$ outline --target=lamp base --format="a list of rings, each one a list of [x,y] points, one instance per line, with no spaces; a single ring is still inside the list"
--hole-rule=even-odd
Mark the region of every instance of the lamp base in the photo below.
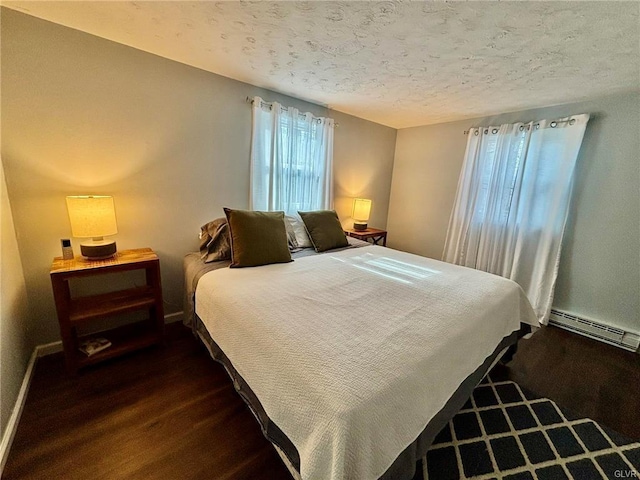
[[[354,222],[353,228],[357,231],[363,231],[367,229],[368,227],[368,223]]]
[[[80,244],[81,254],[86,257],[90,260],[96,260],[105,259],[109,258],[113,256],[117,253],[116,242],[112,241],[104,242],[94,242],[82,243]]]

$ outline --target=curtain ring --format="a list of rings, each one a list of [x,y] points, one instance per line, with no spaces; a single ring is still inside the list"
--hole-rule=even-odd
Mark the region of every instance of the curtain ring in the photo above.
[[[552,121],[550,124],[551,127],[554,128],[557,126],[557,122],[556,121]]]
[[[488,132],[488,129],[485,129],[484,132],[485,135],[488,134],[489,130]]]
[[[575,119],[570,119],[569,124],[570,125],[574,125],[576,121]]]
[[[475,130],[474,135],[477,136],[479,135],[479,130]]]
[[[520,125],[519,130],[520,132],[524,131],[524,125]]]
[[[494,128],[492,131],[493,135],[494,134],[498,133],[498,129]]]
[[[538,129],[539,129],[540,125],[539,123],[537,124],[535,124],[535,128]]]

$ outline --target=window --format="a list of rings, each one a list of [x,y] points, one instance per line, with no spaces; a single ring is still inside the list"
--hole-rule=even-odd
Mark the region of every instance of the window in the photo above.
[[[268,103],[256,96],[253,101],[253,115],[251,157],[251,180],[250,203],[253,210],[277,211],[281,210],[290,215],[297,212],[331,208],[332,204],[333,119],[315,117],[310,113],[300,113],[294,108],[285,108],[276,102]]]
[[[527,295],[542,324],[548,321],[559,262],[561,242],[568,212],[574,168],[589,116],[585,114],[554,121],[544,120],[527,124],[505,124],[499,127],[470,129],[463,168],[451,217],[443,257],[445,261],[501,275],[517,282]]]

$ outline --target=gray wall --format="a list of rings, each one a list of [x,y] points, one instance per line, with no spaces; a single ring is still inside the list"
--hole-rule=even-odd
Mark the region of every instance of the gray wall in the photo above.
[[[334,184],[335,208],[345,227],[353,227],[353,221],[351,217],[354,197],[372,198],[371,216],[368,223],[371,227],[386,229],[387,222],[396,136],[396,130],[336,111],[330,111],[330,116],[340,124],[335,132],[334,151]]]
[[[332,116],[340,125],[335,132],[335,173],[336,209],[343,222],[347,224],[352,202],[344,196],[366,195],[374,200],[371,224],[385,228],[396,134],[395,130],[216,75],[4,8],[2,14],[2,152],[28,292],[33,303],[37,321],[29,326],[35,344],[57,340],[59,336],[48,273],[52,257],[60,255],[59,239],[71,236],[65,203],[65,195],[89,193],[114,195],[119,231],[115,238],[120,249],[150,246],[160,254],[166,313],[182,310],[182,259],[186,252],[196,250],[199,225],[222,215],[222,207],[248,208],[251,110],[244,97],[257,95],[324,116]]]
[[[29,315],[25,282],[16,239],[9,199],[7,193],[3,166],[0,158],[0,305],[0,440],[6,432],[7,423],[13,409],[22,381],[33,346],[27,337],[28,333],[24,328],[30,319]],[[0,465],[0,476],[2,469]]]
[[[497,116],[398,130],[388,222],[389,246],[438,259],[441,259],[450,215],[454,200],[466,144],[463,131],[473,126],[485,126],[586,113],[591,114],[578,160],[572,204],[564,239],[555,296],[554,307],[583,315],[608,324],[640,333],[640,94],[630,93],[575,104],[556,106]]]

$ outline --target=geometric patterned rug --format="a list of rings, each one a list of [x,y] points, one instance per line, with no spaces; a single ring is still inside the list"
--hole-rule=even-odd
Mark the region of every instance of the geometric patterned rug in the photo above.
[[[436,438],[419,468],[414,480],[504,479],[509,480],[565,480],[640,479],[640,443],[628,439],[588,419],[577,417],[548,399],[539,397],[523,389],[512,381],[493,381],[488,375],[474,391],[472,397]]]

